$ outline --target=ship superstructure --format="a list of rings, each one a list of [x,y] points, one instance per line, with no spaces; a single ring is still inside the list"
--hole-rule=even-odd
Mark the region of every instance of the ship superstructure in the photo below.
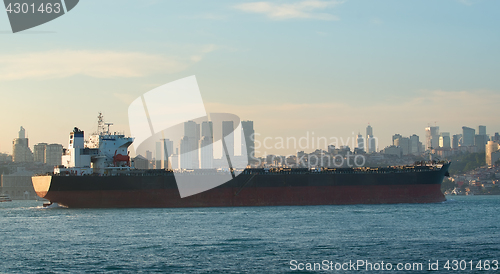
[[[99,174],[104,175],[116,173],[130,170],[130,158],[128,148],[133,142],[133,138],[127,137],[123,134],[115,132],[111,133],[109,130],[111,123],[105,123],[101,112],[99,113],[98,120],[98,128],[97,132],[91,135],[88,141],[85,140],[84,132],[77,127],[69,134],[69,144],[62,157],[62,165],[54,168],[54,174],[83,175]]]

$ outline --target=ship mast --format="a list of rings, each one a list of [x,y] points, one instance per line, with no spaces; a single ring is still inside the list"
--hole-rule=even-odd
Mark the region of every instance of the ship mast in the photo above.
[[[98,118],[98,127],[97,131],[98,135],[103,135],[105,128],[104,118],[101,111],[100,113],[99,111]]]
[[[100,135],[110,135],[110,131],[109,130],[111,125],[113,125],[113,123],[105,123],[104,121],[104,117],[101,112],[99,112],[98,119],[98,125],[97,134]]]

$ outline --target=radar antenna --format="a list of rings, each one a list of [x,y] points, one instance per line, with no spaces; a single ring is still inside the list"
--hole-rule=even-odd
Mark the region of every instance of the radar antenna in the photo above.
[[[105,133],[109,134],[110,132],[109,131],[110,125],[113,125],[113,123],[104,123],[105,126],[107,126],[107,132]]]

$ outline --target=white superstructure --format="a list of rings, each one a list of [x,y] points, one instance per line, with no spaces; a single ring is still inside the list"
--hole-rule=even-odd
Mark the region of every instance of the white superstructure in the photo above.
[[[126,170],[130,169],[130,158],[128,148],[133,142],[133,138],[123,136],[125,135],[116,132],[112,133],[108,130],[111,123],[104,123],[102,114],[99,113],[98,129],[97,133],[91,135],[87,142],[84,138],[84,132],[75,127],[69,138],[69,145],[62,157],[62,166],[56,167],[54,171],[55,174],[87,175],[91,174],[111,174],[119,170]]]

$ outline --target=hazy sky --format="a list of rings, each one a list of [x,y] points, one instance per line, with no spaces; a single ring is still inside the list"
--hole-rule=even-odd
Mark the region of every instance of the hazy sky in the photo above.
[[[371,124],[382,148],[390,144],[393,133],[424,136],[424,127],[436,123],[443,132],[459,133],[464,125],[475,128],[481,124],[487,126],[488,135],[500,131],[498,107],[500,103],[500,2],[492,0],[392,1],[275,1],[271,2],[231,1],[164,1],[84,0],[64,16],[28,31],[12,34],[6,12],[0,12],[0,84],[2,124],[0,134],[0,151],[12,153],[12,142],[22,124],[26,129],[32,146],[38,142],[61,143],[66,147],[68,134],[76,125],[89,133],[97,127],[97,112],[102,111],[109,122],[115,123],[114,129],[129,132],[127,110],[132,101],[153,88],[190,75],[196,75],[208,112],[231,112],[246,120],[253,120],[256,131],[263,137],[300,137],[313,132],[315,136],[350,138],[359,131],[364,135],[367,124]],[[271,150],[266,153],[293,153],[292,149]]]

